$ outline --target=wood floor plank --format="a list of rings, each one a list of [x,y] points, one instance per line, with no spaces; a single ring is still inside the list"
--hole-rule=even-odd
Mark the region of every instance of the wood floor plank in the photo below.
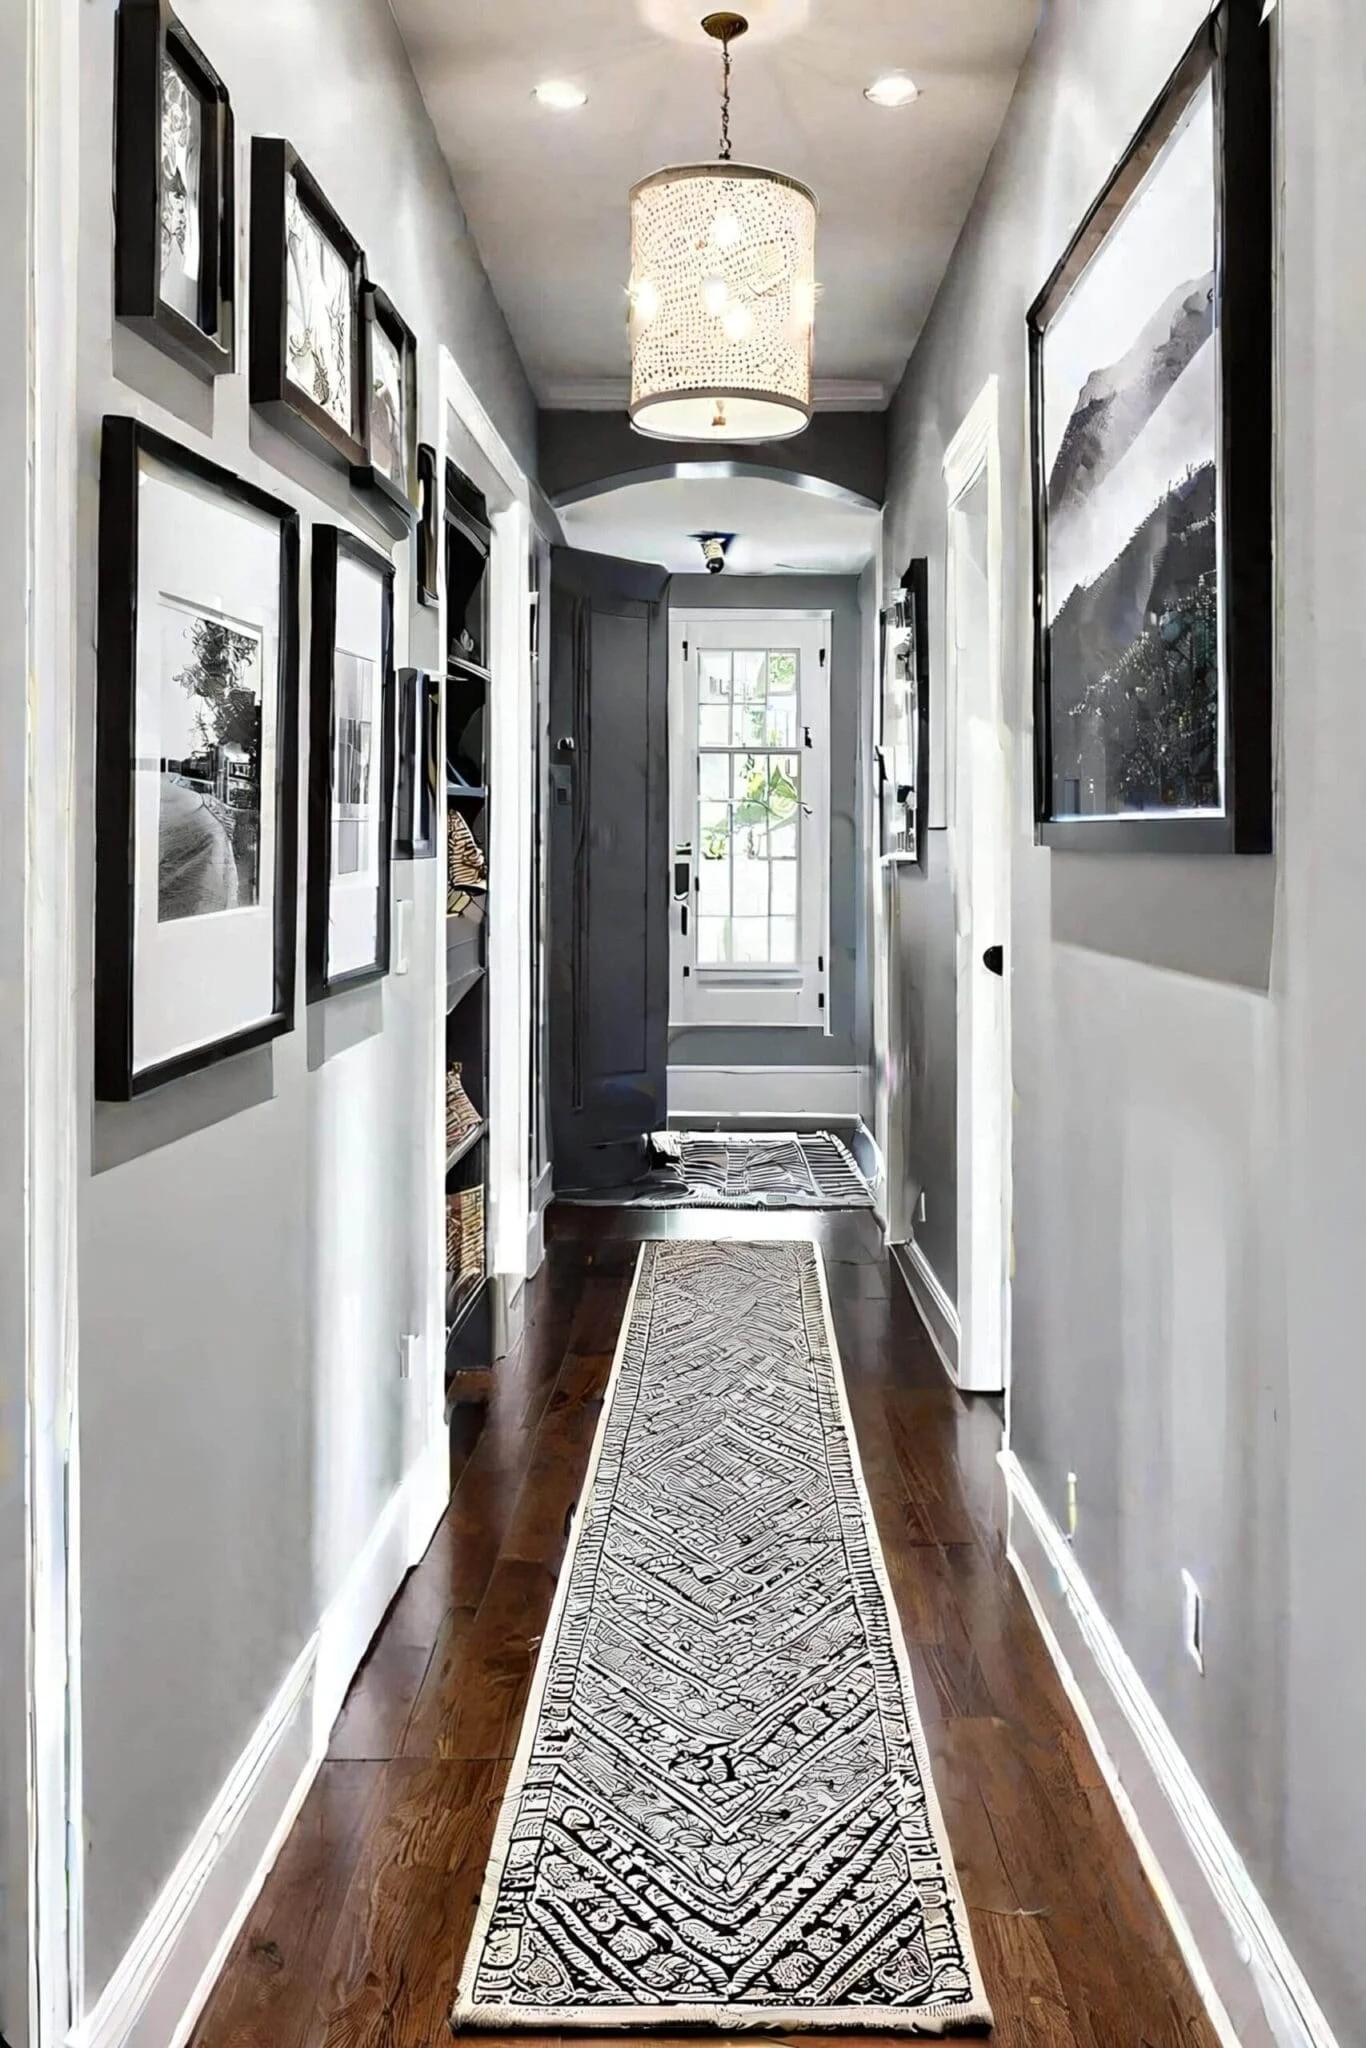
[[[522,1344],[490,1373],[470,1381],[452,1418],[454,1496],[431,1547],[393,1605],[333,1735],[332,1751],[195,2032],[193,2048],[432,2048],[447,2038],[446,2021],[502,1794],[582,1483],[640,1243],[647,1238],[811,1239],[822,1246],[859,1450],[909,1655],[935,1781],[1003,2048],[1216,2048],[1216,2039],[1004,1554],[998,1404],[962,1398],[949,1383],[866,1211],[801,1214],[555,1210]],[[570,2036],[517,2034],[517,2048],[578,2048]],[[770,2036],[812,2048],[849,2036]]]

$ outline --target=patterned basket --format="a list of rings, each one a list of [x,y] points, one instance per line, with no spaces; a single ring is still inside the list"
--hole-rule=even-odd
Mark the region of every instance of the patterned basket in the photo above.
[[[478,1111],[463,1086],[461,1063],[454,1062],[448,1072],[446,1079],[446,1135],[448,1147],[455,1148],[477,1128],[482,1120]]]
[[[487,862],[466,819],[457,809],[448,813],[448,888],[452,893],[484,883],[487,873]]]
[[[484,1236],[484,1191],[482,1184],[452,1191],[447,1197],[447,1258],[449,1271],[464,1284],[483,1276],[485,1259]]]

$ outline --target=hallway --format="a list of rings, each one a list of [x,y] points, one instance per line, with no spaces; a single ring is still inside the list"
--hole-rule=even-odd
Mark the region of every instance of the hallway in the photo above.
[[[404,1586],[353,1686],[322,1768],[193,2036],[194,2048],[421,2048],[445,2039],[447,2013],[587,1459],[641,1238],[814,1237],[822,1247],[859,1450],[905,1634],[939,1794],[1003,2048],[1213,2048],[1216,2039],[1004,1555],[996,1405],[962,1400],[949,1385],[867,1214],[811,1216],[557,1209],[523,1344],[495,1373],[459,1383],[452,1432],[456,1489],[429,1552]]]

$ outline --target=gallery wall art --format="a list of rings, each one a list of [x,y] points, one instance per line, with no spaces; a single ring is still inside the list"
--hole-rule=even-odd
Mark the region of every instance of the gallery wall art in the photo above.
[[[881,845],[884,858],[926,866],[928,817],[929,753],[928,562],[922,557],[912,561],[892,604],[883,609],[881,625],[881,666],[882,683],[878,766],[881,794]]]
[[[420,603],[432,609],[439,605],[440,517],[441,510],[437,476],[437,461],[434,449],[426,443],[418,447],[418,468],[420,495],[420,507],[417,531],[417,592]]]
[[[385,294],[374,283],[367,283],[364,294],[363,351],[366,387],[366,461],[352,470],[352,482],[370,497],[371,508],[395,539],[410,533],[417,517],[420,493],[417,454],[416,339]]]
[[[299,525],[292,508],[130,418],[104,421],[101,464],[96,849],[95,1091],[102,1100],[125,1100],[291,1029],[293,1021],[297,859],[298,603]]]
[[[164,0],[120,0],[117,21],[118,42],[115,179],[115,315],[198,375],[211,378],[235,367],[235,137],[229,94],[208,60]]]
[[[251,294],[249,332],[251,402],[287,434],[313,451],[356,468],[368,467],[366,382],[368,373],[364,326],[365,256],[291,146],[280,139],[256,137],[252,146]]]
[[[1035,496],[1037,822],[1041,841],[1067,849],[1261,853],[1271,850],[1272,215],[1271,110],[1268,34],[1252,9],[1226,2],[1197,38],[1030,313]]]
[[[440,689],[437,677],[426,671],[405,667],[398,678],[398,771],[394,852],[399,859],[428,859],[436,856],[440,797],[441,739]]]
[[[310,699],[309,834],[307,962],[309,1001],[383,977],[389,970],[391,845],[395,754],[394,571],[392,561],[346,531],[321,525],[313,533]]]

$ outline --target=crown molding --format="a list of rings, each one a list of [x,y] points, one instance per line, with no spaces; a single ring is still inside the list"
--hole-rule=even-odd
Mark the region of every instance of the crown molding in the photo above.
[[[627,410],[630,392],[629,378],[563,378],[543,380],[537,388],[542,409],[615,412]],[[813,383],[813,401],[817,412],[881,411],[886,407],[890,394],[882,381],[839,378],[816,378]]]

